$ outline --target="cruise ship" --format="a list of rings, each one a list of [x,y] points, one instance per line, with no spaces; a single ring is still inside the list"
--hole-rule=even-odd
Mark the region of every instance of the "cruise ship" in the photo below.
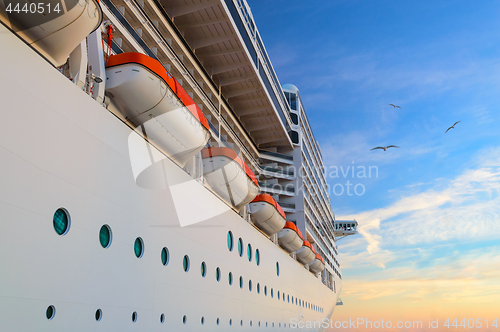
[[[335,221],[327,188],[321,150],[310,125],[298,88],[291,84],[280,85],[246,0],[73,0],[30,2],[0,0],[0,208],[0,331],[137,331],[322,330],[334,312],[343,285],[336,240],[357,233],[357,221]]]

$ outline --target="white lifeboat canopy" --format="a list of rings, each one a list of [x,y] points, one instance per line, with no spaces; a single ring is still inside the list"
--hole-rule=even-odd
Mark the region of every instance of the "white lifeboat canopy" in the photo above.
[[[202,157],[204,177],[208,185],[219,197],[236,210],[239,211],[256,197],[260,189],[256,178],[254,174],[245,162],[238,156],[234,150],[226,147],[209,147],[202,150]]]
[[[309,241],[305,240],[302,245],[300,249],[296,251],[296,259],[303,264],[308,264],[314,261],[316,254],[315,250],[312,246]]]
[[[281,230],[286,225],[286,217],[284,212],[280,205],[268,194],[259,194],[250,204],[250,212],[253,223],[266,234],[270,236]]]
[[[281,247],[289,253],[293,252],[301,248],[303,241],[303,237],[300,230],[296,226],[292,221],[286,221],[284,228],[278,232],[278,242]]]
[[[319,273],[323,271],[325,267],[324,259],[318,254],[316,254],[315,258],[309,265],[309,270],[315,274]]]
[[[63,66],[71,52],[91,33],[99,27],[103,18],[102,10],[97,0],[46,0],[41,3],[31,2],[0,1],[0,20],[23,40],[35,49],[56,67]],[[14,9],[16,4],[22,7],[27,5],[27,12]],[[43,4],[43,15],[38,13],[40,9]],[[11,7],[10,11],[6,7],[9,3]]]
[[[128,52],[110,56],[106,66],[106,95],[124,118],[133,128],[180,166],[182,167],[206,145],[210,136],[208,122],[202,112],[183,88],[166,70],[159,61],[141,53]]]

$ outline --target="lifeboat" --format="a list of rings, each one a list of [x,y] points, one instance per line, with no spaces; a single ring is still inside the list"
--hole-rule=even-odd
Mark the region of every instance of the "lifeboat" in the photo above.
[[[315,274],[323,271],[325,267],[324,259],[318,254],[316,254],[315,258],[309,265],[309,270]]]
[[[300,231],[293,222],[287,221],[283,229],[278,232],[278,241],[280,246],[289,253],[293,252],[301,248],[303,241],[303,237]]]
[[[121,114],[139,133],[165,153],[175,162],[182,167],[205,146],[210,136],[208,122],[200,109],[181,86],[165,69],[160,62],[141,53],[130,52],[110,56],[106,66],[106,95]]]
[[[0,20],[27,43],[33,47],[56,67],[63,65],[72,51],[92,32],[100,26],[103,17],[103,13],[97,0],[64,0],[60,1],[49,0],[43,2],[43,15],[38,13],[42,8],[35,2],[0,2]],[[1,8],[7,4],[11,5],[10,12],[6,11],[10,8]],[[16,12],[15,8],[16,3],[20,6]]]
[[[309,241],[305,240],[302,245],[300,249],[296,251],[296,257],[298,261],[305,265],[310,263],[314,261],[316,254],[315,250],[312,246]]]
[[[258,227],[265,233],[270,236],[278,232],[285,226],[286,222],[286,217],[284,212],[280,205],[268,194],[259,194],[250,204],[250,212],[253,223]]]
[[[224,147],[210,147],[202,150],[203,173],[209,187],[227,203],[239,211],[256,197],[259,191],[259,186],[256,178],[254,174],[243,160],[238,156],[234,150]]]

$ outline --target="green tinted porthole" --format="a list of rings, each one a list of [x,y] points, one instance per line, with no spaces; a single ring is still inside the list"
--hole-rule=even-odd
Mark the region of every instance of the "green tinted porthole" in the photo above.
[[[277,275],[278,277],[280,273],[279,267],[279,263],[277,261],[276,265],[276,269]]]
[[[277,296],[278,300],[280,300],[280,291],[278,291]]]
[[[99,235],[99,239],[100,243],[103,248],[109,248],[110,245],[112,240],[112,234],[111,229],[109,225],[103,225],[100,230]]]
[[[238,243],[238,251],[240,258],[243,254],[243,242],[241,238],[239,238]]]
[[[219,283],[221,276],[221,272],[219,267],[217,267],[216,270],[216,279]]]
[[[55,316],[56,310],[54,306],[52,305],[50,305],[46,310],[46,317],[48,320],[52,320]]]
[[[255,256],[255,260],[257,265],[259,266],[260,264],[260,253],[259,249],[256,249]]]
[[[69,231],[70,225],[70,216],[67,210],[63,208],[58,208],[54,214],[53,219],[53,226],[55,230],[58,235],[65,235]]]
[[[134,251],[137,258],[141,258],[143,256],[144,250],[144,244],[142,238],[138,237],[139,238],[136,238],[134,245]]]
[[[258,282],[257,287],[257,293],[260,294],[260,285]]]
[[[190,261],[188,255],[185,255],[183,259],[183,268],[185,272],[188,272],[189,270],[190,265]]]
[[[273,297],[273,288],[271,288],[271,293],[270,291],[271,297],[272,299]]]
[[[243,288],[243,278],[240,276],[239,280],[240,288]]]
[[[266,297],[267,295],[267,286],[264,287],[264,293]]]
[[[229,251],[232,251],[233,249],[233,235],[231,231],[229,231],[227,235],[227,244]]]
[[[206,275],[206,264],[207,263],[203,262],[201,264],[201,273],[202,277],[205,277]]]
[[[168,265],[169,261],[169,253],[168,248],[164,247],[161,252],[161,259],[162,263],[164,266]]]
[[[251,244],[248,244],[247,249],[247,256],[249,261],[253,260],[252,259],[252,249]]]
[[[231,272],[229,272],[228,279],[229,285],[232,285],[233,283],[233,276]]]
[[[253,281],[249,280],[249,286],[248,284],[249,288],[249,291],[252,291],[252,282]]]

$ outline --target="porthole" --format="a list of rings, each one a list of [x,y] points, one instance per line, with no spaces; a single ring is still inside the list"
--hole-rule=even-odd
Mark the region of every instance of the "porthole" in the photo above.
[[[267,295],[267,286],[264,287],[264,293],[266,297]]]
[[[229,272],[228,277],[229,286],[230,285],[234,284],[233,283],[233,276],[231,272]]]
[[[243,320],[240,321],[240,326],[243,326]]]
[[[204,317],[201,317],[201,323],[203,326],[205,321]]]
[[[261,325],[260,320],[258,323],[259,328]]]
[[[163,324],[165,320],[165,315],[162,313],[160,316],[160,323],[162,323]]]
[[[188,316],[184,315],[182,320],[184,325],[185,324],[187,323],[187,317]]]
[[[255,256],[255,260],[257,265],[259,266],[260,264],[260,253],[259,249],[256,249]]]
[[[268,327],[268,322],[266,322],[266,327]]]
[[[273,288],[271,288],[271,293],[270,291],[271,297],[272,299],[274,294],[273,293]]]
[[[53,226],[55,230],[55,232],[59,235],[65,235],[69,231],[70,225],[70,216],[67,210],[63,208],[58,208],[60,209],[57,209],[53,216]]]
[[[190,260],[188,255],[185,255],[183,259],[183,268],[185,272],[188,272],[190,267]]]
[[[277,294],[278,300],[280,300],[280,292],[279,290]]]
[[[232,323],[232,319],[229,320],[229,324],[231,327]]]
[[[217,318],[216,323],[218,326],[220,324],[220,320],[221,319]]]
[[[272,326],[274,329],[274,323],[273,321]]]
[[[96,321],[100,321],[102,317],[102,311],[101,309],[97,309],[95,313],[95,317]]]
[[[250,326],[252,326],[252,321],[250,321]]]
[[[243,279],[240,275],[239,282],[241,290],[243,287]]]
[[[144,243],[142,239],[143,238],[137,237],[134,244],[134,251],[137,258],[141,258],[143,256],[144,250]]]
[[[252,291],[252,282],[253,281],[249,280],[249,291]]]
[[[100,230],[99,235],[99,239],[100,243],[103,248],[109,248],[109,247],[111,244],[112,238],[112,234],[111,229],[109,225],[103,225]]]
[[[55,307],[52,305],[50,305],[46,310],[46,317],[48,320],[52,320],[55,317],[56,311]]]
[[[216,269],[216,279],[219,283],[221,276],[220,268],[218,266]]]
[[[138,316],[136,311],[135,310],[132,314],[132,321],[135,323],[137,320],[137,316]]]
[[[168,248],[164,247],[161,252],[161,259],[162,263],[164,266],[168,265],[169,261],[169,253]]]
[[[248,244],[247,249],[247,256],[249,261],[253,260],[252,259],[252,249],[251,244]]]
[[[202,277],[205,277],[206,275],[206,264],[207,263],[203,262],[201,264],[201,273]]]
[[[276,262],[276,268],[277,276],[279,276],[280,272],[279,268],[279,264],[280,263]]]
[[[290,302],[290,297],[291,296],[287,295],[287,300],[289,304]],[[293,298],[292,296],[292,300],[293,302]]]
[[[260,294],[260,285],[258,282],[257,287],[257,293]]]
[[[243,254],[243,240],[240,238],[239,237],[238,244],[238,251],[240,258]]]
[[[286,300],[286,298],[284,293],[282,294],[283,302],[287,301]]]
[[[229,251],[232,251],[233,249],[233,235],[231,231],[229,231],[227,235],[227,244]]]

